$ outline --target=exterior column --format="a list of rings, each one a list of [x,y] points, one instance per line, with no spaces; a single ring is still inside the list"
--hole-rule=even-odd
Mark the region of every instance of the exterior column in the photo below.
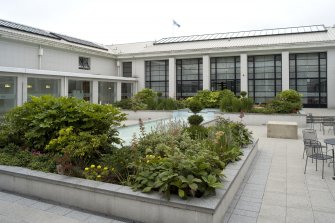
[[[176,97],[176,62],[175,58],[169,58],[169,97],[175,99]]]
[[[334,98],[335,92],[335,88],[333,85],[335,82],[335,50],[333,49],[328,49],[327,54],[327,104],[328,108],[335,108],[335,96]]]
[[[136,85],[138,86],[133,87],[134,93],[143,89],[144,87],[145,89],[145,61],[142,59],[137,59],[132,61],[132,77],[133,77],[137,78],[137,82]]]
[[[99,87],[98,84],[98,80],[93,80],[92,83],[92,98],[91,102],[97,104],[99,103],[98,98],[99,91],[98,88]]]
[[[240,70],[241,86],[241,91],[245,91],[248,92],[248,61],[247,54],[241,54],[240,57]]]
[[[288,90],[289,88],[289,52],[285,51],[286,52],[282,52],[282,91],[284,90]]]
[[[116,100],[119,101],[121,100],[121,83],[119,80],[116,84]]]
[[[24,75],[19,75],[17,78],[17,91],[16,89],[17,95],[17,106],[19,106],[23,105],[23,103],[27,101],[27,77]]]
[[[60,90],[60,96],[66,96],[65,93],[65,77],[62,77],[60,80],[60,87],[59,92]]]
[[[64,77],[64,80],[62,80],[61,91],[62,96],[68,97],[68,77]]]
[[[208,55],[204,55],[206,56],[203,56],[203,90],[210,90],[210,57]]]

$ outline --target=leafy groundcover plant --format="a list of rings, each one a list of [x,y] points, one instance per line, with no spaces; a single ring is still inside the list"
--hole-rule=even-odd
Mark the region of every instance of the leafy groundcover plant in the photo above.
[[[112,143],[120,143],[116,129],[125,118],[125,115],[121,113],[118,109],[110,105],[98,105],[74,98],[44,96],[40,97],[32,97],[30,101],[21,106],[15,108],[6,114],[1,124],[0,133],[0,164],[17,165],[25,167],[33,167],[37,169],[77,176],[81,176],[82,169],[90,163],[95,162],[101,158],[103,154],[109,154],[113,149]],[[15,161],[25,160],[27,162],[12,162]]]
[[[222,119],[218,120],[212,127],[206,127],[206,134],[197,135],[194,131],[190,132],[184,123],[174,122],[159,126],[150,133],[146,133],[142,122],[140,122],[141,132],[140,137],[134,137],[131,146],[122,146],[116,127],[120,126],[120,122],[125,119],[125,115],[112,105],[97,105],[73,98],[56,98],[49,96],[34,97],[22,106],[17,107],[5,115],[0,127],[0,165],[14,165],[39,170],[130,186],[135,190],[139,190],[143,192],[159,192],[169,198],[171,194],[175,194],[184,199],[188,197],[199,197],[215,193],[215,189],[222,186],[221,180],[224,172],[224,167],[230,162],[236,161],[242,153],[241,148],[251,142],[251,134],[242,123],[237,123]],[[115,144],[121,145],[117,148]]]
[[[117,151],[119,156],[113,155],[106,157],[103,163],[99,169],[95,165],[88,167],[83,171],[86,178],[91,179],[117,183],[130,186],[135,190],[140,190],[143,192],[148,192],[157,191],[164,194],[168,199],[171,194],[175,194],[184,199],[190,196],[195,197],[199,197],[214,194],[216,188],[222,187],[221,180],[224,172],[223,169],[228,163],[236,161],[242,153],[242,147],[251,143],[251,134],[242,123],[236,123],[224,119],[220,119],[211,127],[207,128],[208,132],[208,137],[191,137],[185,125],[181,123],[174,122],[164,125],[159,125],[155,130],[150,133],[146,134],[142,126],[142,132],[139,138],[134,137],[131,147],[124,147]],[[128,160],[122,161],[126,156]]]

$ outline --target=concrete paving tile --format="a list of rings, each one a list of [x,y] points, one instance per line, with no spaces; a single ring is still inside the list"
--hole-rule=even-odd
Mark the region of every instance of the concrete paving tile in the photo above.
[[[246,196],[254,198],[258,198],[258,199],[263,197],[264,196],[264,192],[262,191],[246,190],[244,190],[241,195],[242,196]]]
[[[30,206],[38,202],[37,200],[27,198],[23,198],[18,200],[14,203],[20,204],[26,206]]]
[[[65,215],[71,212],[73,210],[71,209],[66,207],[58,206],[54,206],[46,210],[49,212],[54,213],[60,215]]]
[[[112,219],[105,217],[92,215],[90,216],[89,217],[89,218],[85,220],[85,223],[112,223],[114,222],[113,219]]]
[[[21,199],[22,199],[22,197],[12,194],[9,193],[5,194],[7,193],[2,193],[0,197],[0,200],[13,203]]]
[[[272,205],[268,205],[262,204],[262,205],[258,218],[258,222],[271,222],[272,219],[272,222],[285,222],[286,220],[286,207]]]
[[[286,219],[286,223],[314,223],[314,218],[312,209],[302,209],[292,208],[288,207],[287,210]]]
[[[327,213],[323,212],[315,211],[314,212],[315,223],[327,223],[334,222],[335,220],[335,213]]]
[[[74,210],[70,212],[65,215],[67,217],[69,217],[77,220],[84,221],[88,219],[91,215],[91,214],[80,211]]]
[[[274,205],[279,206],[286,207],[286,195],[285,193],[269,192],[265,192],[263,199],[263,204],[266,205]]]
[[[255,223],[257,222],[257,218],[250,217],[246,216],[237,215],[233,214],[230,218],[228,222],[231,223]]]
[[[32,208],[45,211],[46,210],[51,208],[55,206],[55,205],[43,202],[37,201],[39,202],[37,202],[30,206]]]
[[[286,191],[286,181],[278,180],[268,180],[266,184],[266,186],[265,191],[267,192],[271,192],[286,193],[287,189]]]
[[[259,212],[261,205],[261,203],[251,202],[240,200],[239,200],[235,208],[236,209],[251,211],[255,212]]]
[[[287,207],[293,208],[310,209],[312,207],[308,196],[291,195],[287,195]]]
[[[258,217],[259,212],[249,211],[245,210],[235,209],[233,212],[233,214],[238,215],[251,217],[256,218]]]

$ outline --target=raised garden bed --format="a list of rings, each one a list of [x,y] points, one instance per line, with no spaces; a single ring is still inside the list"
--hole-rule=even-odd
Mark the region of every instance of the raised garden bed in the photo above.
[[[34,171],[24,168],[0,165],[0,189],[28,196],[30,196],[103,214],[120,217],[142,222],[188,222],[192,223],[203,222],[222,222],[225,213],[229,205],[242,182],[245,175],[256,154],[258,147],[258,139],[254,143],[243,149],[243,154],[240,161],[229,164],[224,170],[225,177],[223,181],[224,187],[216,190],[216,195],[214,196],[199,198],[192,198],[187,200],[183,200],[173,195],[169,201],[157,193],[153,193],[147,194],[139,192],[135,192],[130,188],[126,186],[111,184],[49,173]]]

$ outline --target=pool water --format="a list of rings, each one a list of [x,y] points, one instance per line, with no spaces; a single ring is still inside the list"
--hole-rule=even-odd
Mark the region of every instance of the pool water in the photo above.
[[[176,110],[178,111],[173,111],[173,116],[172,118],[156,120],[148,121],[145,122],[144,125],[145,132],[148,133],[154,130],[157,126],[158,125],[167,123],[173,121],[184,122],[186,125],[187,121],[187,119],[190,115],[194,114],[188,110]],[[118,128],[119,133],[119,137],[123,140],[123,145],[130,145],[131,141],[135,135],[138,139],[140,133],[140,129],[139,124],[135,125],[132,125]],[[205,122],[211,121],[215,118],[214,114],[216,110],[210,109],[203,109],[199,114],[203,116]]]

